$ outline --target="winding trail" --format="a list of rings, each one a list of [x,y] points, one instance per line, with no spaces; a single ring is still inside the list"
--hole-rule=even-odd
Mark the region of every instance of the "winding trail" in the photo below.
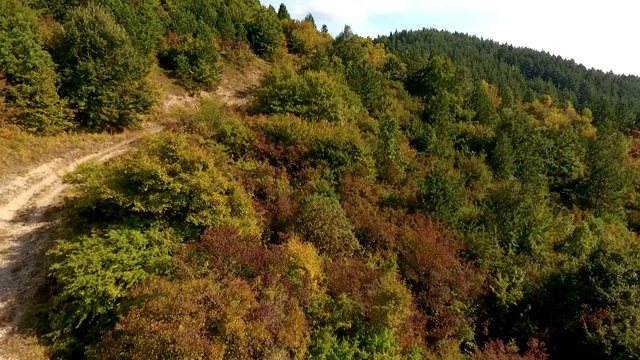
[[[71,161],[60,159],[56,159],[34,168],[26,174],[0,186],[0,360],[13,359],[13,355],[3,352],[4,345],[23,319],[38,288],[45,281],[46,271],[44,264],[46,251],[52,239],[48,230],[56,221],[46,216],[47,210],[57,205],[66,186],[62,181],[62,177],[76,168],[81,164],[91,160],[103,162],[115,157],[130,149],[132,145],[143,137],[163,130],[163,126],[151,124],[141,131],[133,134],[127,139],[115,144],[107,145],[91,154]]]

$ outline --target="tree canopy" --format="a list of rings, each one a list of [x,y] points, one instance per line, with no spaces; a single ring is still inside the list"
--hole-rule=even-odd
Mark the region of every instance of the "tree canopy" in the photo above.
[[[373,39],[359,36],[348,26],[333,38],[324,26],[318,31],[312,14],[295,20],[283,4],[278,10],[253,0],[34,1],[28,4],[10,0],[0,5],[0,65],[0,127],[15,124],[28,131],[49,135],[62,131],[113,131],[136,125],[141,115],[158,115],[149,109],[155,97],[146,80],[156,64],[200,101],[196,107],[171,114],[170,124],[162,134],[151,135],[126,154],[105,163],[90,163],[65,178],[72,190],[62,209],[64,226],[48,255],[50,281],[44,285],[34,324],[38,338],[56,358],[91,359],[514,359],[637,359],[640,352],[640,240],[640,142],[638,125],[640,80],[587,68],[550,54],[437,30],[403,31]],[[246,103],[217,104],[216,86],[250,79]]]

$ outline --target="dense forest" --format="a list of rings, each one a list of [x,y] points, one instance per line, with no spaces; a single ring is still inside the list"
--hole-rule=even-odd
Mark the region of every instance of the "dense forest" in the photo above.
[[[397,33],[374,40],[355,35],[348,26],[335,38],[309,14],[304,20],[292,20],[286,8],[262,7],[257,0],[3,0],[0,6],[0,126],[15,126],[42,137],[68,132],[116,131],[137,126],[156,100],[148,74],[157,65],[192,93],[215,89],[227,65],[241,70],[259,56],[269,65],[247,106],[230,107],[208,99],[197,110],[180,112],[163,133],[149,137],[136,149],[106,163],[86,165],[65,179],[74,189],[62,209],[66,226],[48,252],[48,282],[32,317],[32,327],[55,359],[441,359],[503,360],[586,359],[640,359],[640,142],[630,136],[640,119],[640,78],[590,70],[559,57],[462,35],[430,30]]]
[[[477,77],[485,80],[499,87],[501,96],[507,93],[511,96],[528,101],[545,94],[551,95],[557,107],[568,100],[579,109],[590,108],[599,126],[609,122],[625,132],[637,127],[640,121],[640,77],[631,75],[617,75],[611,72],[606,73],[596,69],[588,69],[572,60],[566,60],[559,56],[526,48],[519,48],[459,33],[454,33],[432,29],[424,29],[420,31],[403,31],[380,37],[374,42],[384,44],[389,51],[399,56],[408,65],[419,66],[421,60],[430,54],[443,54],[451,59],[456,65],[466,67]]]

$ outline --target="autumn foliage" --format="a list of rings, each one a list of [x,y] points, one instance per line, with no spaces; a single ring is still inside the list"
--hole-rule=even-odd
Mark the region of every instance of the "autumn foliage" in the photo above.
[[[625,135],[633,114],[633,102],[611,109],[607,95],[596,103],[584,78],[580,103],[571,100],[572,92],[546,86],[547,80],[518,81],[519,77],[484,79],[473,61],[431,50],[429,39],[404,33],[375,40],[358,36],[348,26],[335,37],[317,29],[312,14],[295,21],[283,4],[278,11],[252,0],[164,1],[107,2],[103,5],[41,2],[43,11],[65,23],[63,32],[55,36],[61,78],[60,98],[54,90],[55,70],[34,27],[34,14],[13,2],[0,6],[31,19],[19,23],[41,71],[19,73],[20,65],[3,55],[18,44],[0,45],[1,106],[8,111],[2,120],[27,126],[43,112],[64,115],[65,100],[74,108],[76,123],[95,130],[134,124],[149,94],[144,79],[154,58],[192,92],[214,89],[225,71],[242,72],[240,54],[265,58],[268,68],[246,104],[228,108],[212,99],[203,100],[197,109],[178,112],[164,133],[148,136],[132,150],[108,162],[87,164],[64,179],[72,188],[64,207],[65,228],[49,252],[49,278],[36,329],[55,357],[77,359],[411,359],[542,360],[559,358],[630,359],[640,354],[640,221],[638,143]],[[24,110],[39,94],[44,96],[35,113]],[[64,116],[41,126],[67,127]],[[0,33],[9,31],[4,12],[0,16]],[[113,40],[114,48],[104,48],[103,39]],[[504,48],[501,56],[520,52]]]

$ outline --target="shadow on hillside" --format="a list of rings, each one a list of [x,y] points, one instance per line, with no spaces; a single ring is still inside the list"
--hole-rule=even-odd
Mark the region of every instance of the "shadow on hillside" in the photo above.
[[[10,223],[11,231],[7,234],[0,234],[0,241],[4,242],[7,246],[0,255],[0,330],[5,328],[9,331],[4,343],[0,345],[0,354],[5,352],[14,358],[23,359],[34,359],[43,358],[44,354],[42,347],[38,345],[34,338],[36,333],[41,329],[43,312],[48,300],[49,289],[47,277],[47,263],[46,254],[60,230],[60,222],[54,215],[60,212],[60,206],[48,206],[44,207],[31,207]]]
[[[255,92],[256,88],[257,87],[248,87],[246,88],[236,90],[235,97],[240,100],[247,101],[248,101],[251,95]]]

